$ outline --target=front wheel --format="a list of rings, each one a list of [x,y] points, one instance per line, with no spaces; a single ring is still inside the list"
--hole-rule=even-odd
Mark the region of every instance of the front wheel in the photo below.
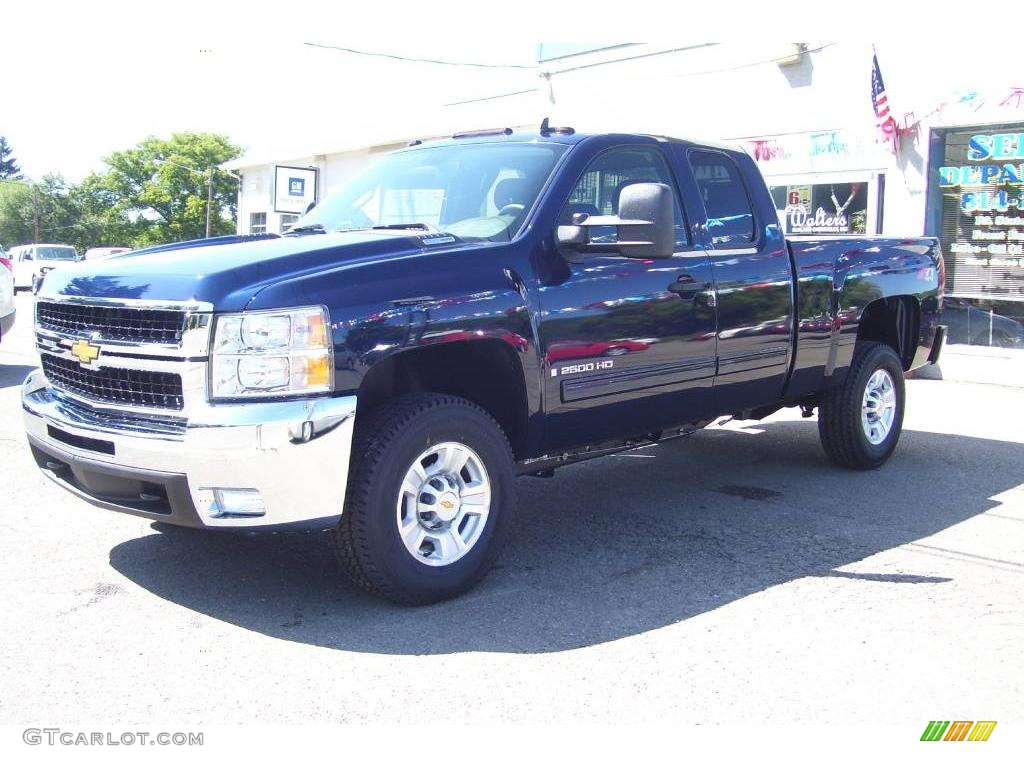
[[[514,462],[507,439],[498,424],[482,409],[463,398],[434,394],[412,394],[389,401],[372,413],[357,429],[345,509],[334,535],[335,550],[345,572],[357,585],[393,601],[413,605],[437,602],[467,591],[487,573],[508,538],[514,513]]]
[[[831,461],[840,466],[858,469],[874,469],[886,462],[895,449],[901,434],[905,403],[904,373],[899,358],[890,346],[876,342],[868,342],[857,345],[852,364],[843,386],[823,392],[818,415],[819,434],[825,451]]]

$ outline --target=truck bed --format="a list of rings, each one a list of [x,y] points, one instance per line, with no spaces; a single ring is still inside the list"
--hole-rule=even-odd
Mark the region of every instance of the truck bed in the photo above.
[[[788,400],[821,390],[832,376],[841,376],[850,363],[861,317],[865,307],[883,296],[901,295],[914,296],[920,304],[920,330],[911,365],[923,364],[935,336],[942,295],[937,291],[921,292],[923,285],[934,285],[941,266],[940,248],[937,238],[927,238],[864,237],[791,238],[788,242],[795,276],[796,338],[792,371],[786,392]]]

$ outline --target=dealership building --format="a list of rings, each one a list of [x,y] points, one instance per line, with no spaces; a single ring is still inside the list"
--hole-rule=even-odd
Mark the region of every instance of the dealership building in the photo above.
[[[929,41],[891,43],[705,44],[675,47],[650,44],[591,46],[544,44],[538,47],[537,66],[519,93],[487,94],[402,126],[402,130],[364,131],[362,136],[339,134],[337,145],[245,157],[230,165],[240,176],[238,233],[285,232],[310,204],[323,198],[380,156],[408,143],[478,127],[538,125],[543,117],[585,132],[620,131],[652,133],[720,141],[741,146],[756,160],[773,194],[783,225],[791,235],[825,236],[850,234],[929,235],[940,237],[947,264],[947,292],[983,309],[1021,319],[1024,312],[1024,83],[1010,79],[1017,68],[1015,51],[987,51],[983,57],[947,56]],[[891,120],[883,134],[873,98],[873,58],[876,54]]]

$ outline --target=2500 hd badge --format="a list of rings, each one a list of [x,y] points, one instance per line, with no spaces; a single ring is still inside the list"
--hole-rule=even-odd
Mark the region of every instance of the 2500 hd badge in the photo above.
[[[560,368],[553,368],[551,372],[551,376],[561,375],[565,376],[570,374],[591,372],[597,370],[602,370],[614,368],[614,360],[601,360],[603,361],[591,362],[566,366]]]

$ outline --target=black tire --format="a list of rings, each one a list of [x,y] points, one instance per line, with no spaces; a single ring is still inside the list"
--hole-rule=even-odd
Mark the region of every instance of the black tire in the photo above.
[[[512,528],[515,508],[513,455],[506,436],[491,416],[474,403],[454,396],[435,394],[410,394],[389,401],[363,419],[357,427],[344,511],[332,537],[336,554],[345,573],[358,586],[394,602],[410,605],[423,605],[446,600],[469,590],[488,572],[506,542]],[[477,542],[459,559],[447,565],[427,565],[415,559],[400,537],[396,515],[400,488],[410,466],[423,451],[446,441],[458,442],[472,449],[481,460],[489,476],[492,503]]]
[[[818,423],[821,443],[829,459],[838,466],[862,470],[878,468],[887,461],[895,449],[900,437],[905,408],[905,389],[903,368],[895,351],[888,345],[877,342],[864,342],[857,345],[851,367],[843,386],[823,392],[819,406]],[[889,433],[877,444],[872,444],[862,423],[862,410],[866,389],[873,375],[880,370],[886,371],[891,379],[895,396],[895,411]]]

